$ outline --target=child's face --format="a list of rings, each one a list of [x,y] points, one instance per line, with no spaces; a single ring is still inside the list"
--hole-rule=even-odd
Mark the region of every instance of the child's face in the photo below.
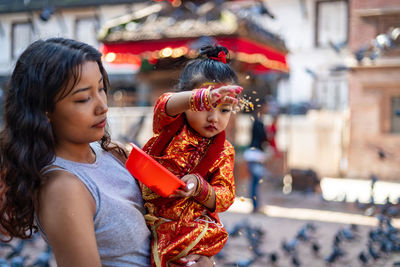
[[[52,126],[55,137],[58,145],[67,144],[84,144],[98,140],[102,138],[104,134],[104,129],[106,121],[106,114],[108,110],[106,93],[104,89],[103,78],[97,63],[93,61],[82,63],[81,70],[81,75],[79,80],[69,94],[56,103],[54,111],[48,113],[48,117]],[[67,86],[71,86],[73,82],[72,78]]]
[[[228,124],[232,111],[232,104],[224,104],[219,106],[215,109],[211,111],[197,111],[197,112],[189,110],[185,112],[187,120],[190,126],[198,133],[202,136],[210,138],[225,130]]]

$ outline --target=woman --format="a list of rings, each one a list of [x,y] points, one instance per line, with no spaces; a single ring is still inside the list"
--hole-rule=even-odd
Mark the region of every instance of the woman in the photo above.
[[[30,45],[18,59],[6,92],[4,111],[4,127],[0,135],[0,166],[1,170],[0,191],[0,231],[11,237],[28,238],[37,228],[51,246],[58,266],[150,266],[150,234],[143,217],[144,212],[143,203],[138,185],[122,164],[127,156],[122,149],[110,143],[110,138],[105,128],[108,108],[106,94],[109,87],[108,77],[101,62],[101,54],[91,46],[72,40],[60,38],[53,38],[45,41],[39,40]],[[192,255],[179,263],[183,265],[187,262],[195,262],[194,266],[212,266],[209,258]]]

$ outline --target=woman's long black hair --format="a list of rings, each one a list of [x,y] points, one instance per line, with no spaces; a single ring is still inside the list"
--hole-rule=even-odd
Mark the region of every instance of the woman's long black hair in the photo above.
[[[205,82],[224,83],[232,83],[237,84],[238,80],[237,75],[229,64],[216,60],[220,52],[224,52],[227,57],[229,56],[229,52],[227,48],[217,45],[208,45],[200,48],[199,57],[195,59],[188,62],[184,68],[180,77],[178,85],[178,91],[188,91],[193,89]]]
[[[105,84],[105,88],[109,90],[109,80],[101,61],[101,53],[90,45],[69,39],[59,38],[52,38],[47,40],[39,40],[34,42],[22,53],[17,62],[5,92],[4,115],[4,124],[0,136],[0,233],[6,235],[9,241],[13,237],[28,238],[37,230],[33,222],[34,216],[34,197],[41,183],[41,170],[52,163],[55,158],[55,141],[51,126],[45,113],[54,110],[56,102],[67,96],[74,86],[78,82],[80,77],[81,67],[84,62],[91,61],[97,62]],[[110,140],[107,130],[100,141],[101,146],[107,150]],[[67,88],[67,83],[71,78],[75,80],[73,86]]]

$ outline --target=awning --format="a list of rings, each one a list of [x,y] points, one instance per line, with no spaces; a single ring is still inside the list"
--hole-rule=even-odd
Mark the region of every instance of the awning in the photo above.
[[[151,63],[155,62],[159,59],[168,57],[177,58],[183,56],[190,58],[195,56],[196,51],[191,49],[192,45],[197,39],[178,39],[174,40],[138,41],[131,42],[111,43],[103,43],[99,50],[103,53],[103,58],[106,62],[114,64],[132,64],[139,68],[143,59],[147,60]],[[289,72],[289,67],[286,61],[286,53],[277,50],[266,45],[250,39],[241,37],[214,37],[219,44],[226,47],[230,50],[231,58],[244,63],[246,69],[250,70],[255,73],[265,73],[272,70],[284,72]]]

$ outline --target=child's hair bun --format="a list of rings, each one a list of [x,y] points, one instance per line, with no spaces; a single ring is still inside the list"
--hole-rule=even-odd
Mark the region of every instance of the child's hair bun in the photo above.
[[[229,52],[227,48],[223,46],[215,45],[208,45],[200,48],[199,57],[202,58],[207,58],[215,60],[219,57],[221,56],[221,52],[224,52],[224,55],[228,56]]]

